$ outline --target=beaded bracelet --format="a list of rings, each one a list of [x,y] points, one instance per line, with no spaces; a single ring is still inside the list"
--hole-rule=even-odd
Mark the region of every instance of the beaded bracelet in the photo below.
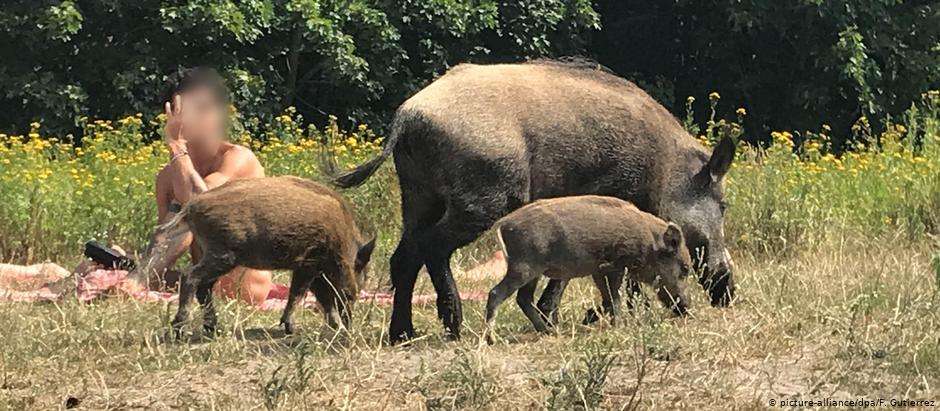
[[[170,163],[172,163],[176,161],[178,159],[184,156],[188,156],[189,155],[188,151],[183,151],[179,153],[178,153],[171,157]]]

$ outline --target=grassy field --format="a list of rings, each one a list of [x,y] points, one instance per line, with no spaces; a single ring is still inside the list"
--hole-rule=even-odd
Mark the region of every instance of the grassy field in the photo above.
[[[730,205],[727,230],[736,263],[740,297],[730,309],[711,308],[697,285],[690,284],[693,307],[688,319],[671,319],[655,302],[616,325],[580,326],[581,317],[597,300],[590,281],[577,281],[566,294],[557,335],[538,336],[512,302],[501,309],[495,346],[481,345],[482,302],[465,302],[465,338],[458,342],[444,342],[433,304],[416,307],[416,325],[424,336],[407,346],[389,347],[385,341],[390,308],[364,301],[356,306],[353,332],[334,335],[314,310],[298,312],[299,335],[285,337],[277,326],[278,312],[261,312],[232,301],[220,309],[221,336],[211,340],[197,334],[178,343],[164,339],[176,306],[115,300],[86,305],[73,300],[44,304],[0,304],[0,408],[52,408],[79,401],[81,407],[374,409],[411,408],[531,409],[616,408],[758,408],[779,405],[781,400],[882,400],[940,400],[940,161],[940,95],[931,92],[903,118],[875,136],[864,118],[855,127],[861,146],[840,156],[830,151],[825,124],[814,132],[776,132],[771,147],[742,147],[727,184]],[[32,136],[1,138],[0,152],[0,261],[23,263],[50,260],[69,266],[78,262],[79,244],[91,237],[139,248],[156,220],[150,194],[153,174],[166,157],[159,144],[143,143],[140,121],[132,117],[114,122],[90,122],[83,147],[47,139],[38,123]],[[317,177],[316,160],[324,136],[345,165],[367,159],[376,149],[370,130],[309,129],[290,111],[276,121],[264,142],[250,141],[270,173]],[[395,244],[399,220],[394,175],[388,166],[362,188],[348,192],[366,222],[379,231],[381,240],[370,282],[376,289],[387,285],[387,258]],[[492,238],[487,236],[458,253],[455,263],[460,269],[470,268],[494,250]],[[739,119],[690,128],[706,145],[725,134],[740,134]],[[462,291],[487,291],[497,280],[469,280],[457,274]],[[419,293],[433,293],[429,280],[420,278]]]

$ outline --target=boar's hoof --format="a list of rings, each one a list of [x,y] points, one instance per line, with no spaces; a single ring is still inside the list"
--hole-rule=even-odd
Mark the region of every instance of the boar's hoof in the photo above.
[[[204,324],[203,327],[203,335],[208,338],[212,338],[217,336],[221,334],[220,333],[216,324]]]
[[[392,345],[395,345],[403,343],[415,338],[417,335],[414,329],[409,327],[405,329],[395,330],[394,329],[390,330],[390,334],[389,338]]]
[[[541,300],[537,308],[539,316],[548,328],[554,328],[559,321],[559,314],[557,308],[552,307],[547,304],[541,304]]]
[[[183,327],[182,323],[178,323],[174,322],[171,327],[171,332],[170,330],[171,338],[176,341],[180,341],[182,339],[183,335]]]
[[[281,324],[284,328],[285,334],[287,335],[291,335],[295,333],[295,328],[292,322],[282,322]]]
[[[600,320],[600,315],[596,309],[591,308],[586,311],[585,317],[582,322],[583,325],[589,325],[595,323]]]
[[[709,274],[707,273],[699,278],[699,282],[702,286],[704,290],[708,293],[711,305],[715,307],[728,307],[734,299],[735,293],[735,285],[733,281],[731,271]]]
[[[447,328],[445,331],[445,340],[450,341],[458,341],[461,339],[460,330],[458,329],[454,330],[454,329]]]
[[[709,290],[708,289],[712,306],[717,307],[729,307],[734,298],[734,294],[735,290],[734,287],[727,284],[727,279],[714,285]]]
[[[683,317],[687,315],[688,313],[688,308],[686,304],[681,302],[679,302],[672,306],[672,311],[675,317]]]

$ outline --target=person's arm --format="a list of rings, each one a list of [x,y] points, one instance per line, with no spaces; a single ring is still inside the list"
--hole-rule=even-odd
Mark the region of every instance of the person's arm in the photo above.
[[[163,224],[168,220],[169,214],[169,210],[172,199],[172,187],[169,183],[167,173],[170,168],[163,168],[157,175],[155,181],[155,197],[158,215],[158,224]]]
[[[187,234],[184,238],[180,238],[174,241],[168,241],[158,228],[152,235],[149,243],[144,252],[137,268],[128,274],[127,280],[121,287],[126,291],[135,292],[148,289],[151,283],[157,284],[162,283],[167,271],[189,247],[192,241],[191,235]],[[158,225],[162,225],[168,222],[176,213],[170,211],[170,206],[173,200],[173,188],[171,178],[173,171],[170,165],[168,165],[158,173],[155,180],[155,198],[158,215]]]
[[[173,196],[182,204],[187,203],[191,198],[208,190],[210,188],[196,170],[185,149],[185,143],[181,148],[170,145],[171,157],[171,161],[168,166],[171,171],[170,174],[172,180],[171,185]]]
[[[184,127],[184,114],[181,96],[175,95],[172,103],[166,102],[164,107],[166,116],[165,138],[171,157],[167,169],[174,198],[182,204],[186,203],[195,195],[207,191],[209,188],[196,170],[188,153]]]
[[[243,178],[252,178],[264,176],[263,168],[258,160],[250,150],[242,146],[234,145],[225,152],[219,170],[208,175],[204,179],[206,186],[210,189],[217,187],[232,179]]]

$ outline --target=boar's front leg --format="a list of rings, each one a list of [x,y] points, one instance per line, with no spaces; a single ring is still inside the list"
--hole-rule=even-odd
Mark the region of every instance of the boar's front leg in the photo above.
[[[293,312],[298,301],[302,301],[316,274],[315,271],[307,269],[295,269],[292,274],[288,299],[280,323],[284,326],[286,334],[290,335],[295,332],[292,316]]]
[[[329,327],[335,330],[343,328],[348,329],[350,325],[350,314],[347,306],[348,302],[342,297],[337,284],[330,281],[331,276],[322,275],[313,279],[311,288],[323,312],[326,321]]]

